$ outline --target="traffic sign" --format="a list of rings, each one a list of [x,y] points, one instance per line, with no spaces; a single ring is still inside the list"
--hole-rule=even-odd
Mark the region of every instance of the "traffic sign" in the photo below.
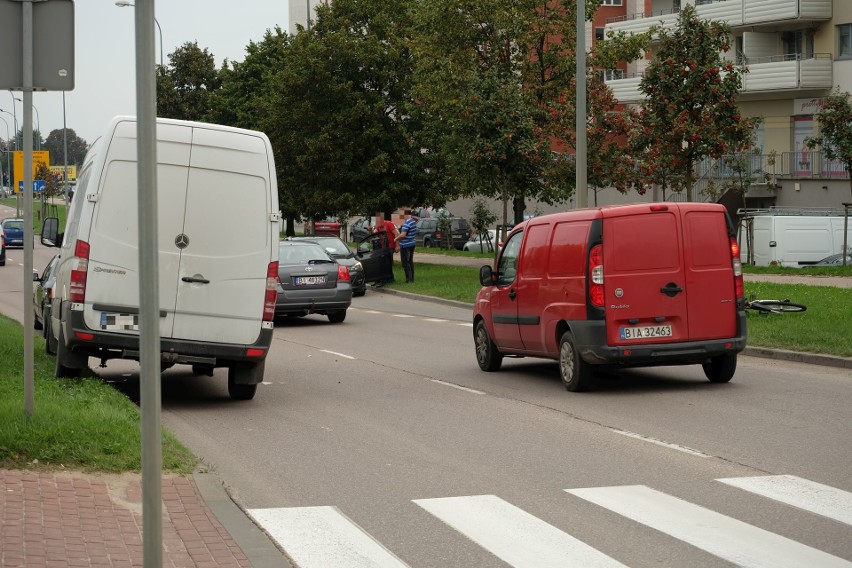
[[[33,180],[32,185],[33,183],[33,193],[40,193],[44,191],[45,187],[45,180]],[[23,180],[18,182],[18,193],[23,193],[23,188],[24,184]]]

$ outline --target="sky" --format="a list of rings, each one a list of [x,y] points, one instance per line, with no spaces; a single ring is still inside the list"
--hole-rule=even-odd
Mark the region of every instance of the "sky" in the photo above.
[[[136,115],[135,96],[135,65],[134,8],[115,6],[115,0],[74,0],[75,34],[75,88],[65,93],[65,115],[67,127],[90,144],[99,136],[115,115]],[[243,61],[248,42],[262,40],[265,31],[279,25],[284,31],[288,30],[288,0],[155,0],[155,16],[162,29],[164,62],[168,63],[168,54],[187,42],[195,42],[214,56],[218,69],[225,58],[231,61]],[[63,128],[62,92],[34,92],[33,128],[40,128],[44,139],[53,130]],[[12,110],[13,97],[23,99],[22,92],[1,91],[0,108],[16,115],[20,128],[23,116],[22,102],[15,101],[16,109]],[[159,30],[155,27],[155,60],[159,62],[160,52]],[[0,113],[12,130],[14,118],[4,113]],[[5,125],[0,121],[1,137],[6,138]]]

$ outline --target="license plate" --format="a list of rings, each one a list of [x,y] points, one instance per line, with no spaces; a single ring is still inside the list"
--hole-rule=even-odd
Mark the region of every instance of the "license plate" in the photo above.
[[[672,329],[671,325],[661,325],[657,326],[644,326],[624,327],[620,328],[620,339],[625,340],[671,337],[672,335]]]
[[[139,327],[138,314],[120,314],[101,312],[101,328],[105,330],[115,330],[138,331]]]
[[[313,285],[322,284],[326,283],[326,278],[323,274],[322,276],[309,276],[295,277],[295,285],[298,286]]]

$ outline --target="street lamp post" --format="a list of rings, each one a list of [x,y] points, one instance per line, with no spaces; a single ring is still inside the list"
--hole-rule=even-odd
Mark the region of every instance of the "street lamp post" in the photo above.
[[[162,29],[157,19],[154,17],[154,21],[158,29],[160,41],[160,67],[163,67],[163,38]],[[119,7],[135,7],[134,3],[127,0],[116,0],[115,5]]]
[[[42,133],[40,129],[40,114],[36,106],[32,105],[34,110],[36,111],[38,136],[37,141],[38,142],[37,147],[38,150],[41,150],[41,145]]]
[[[16,106],[15,101],[21,101],[21,99],[14,96],[14,95],[10,89],[9,93],[12,98],[13,102],[13,115],[15,131],[15,149],[18,149],[17,141],[18,125],[16,115]]]
[[[9,127],[8,123],[5,118],[0,117],[0,119],[5,123],[7,132],[7,137],[4,144],[4,151],[5,165],[6,163],[5,169],[0,168],[0,186],[5,186],[4,180],[8,181],[8,173],[10,168],[8,156],[8,147],[7,147],[9,139]],[[7,175],[4,179],[3,174],[7,174]]]

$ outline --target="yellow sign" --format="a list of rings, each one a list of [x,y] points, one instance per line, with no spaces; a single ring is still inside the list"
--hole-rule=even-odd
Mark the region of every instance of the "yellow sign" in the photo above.
[[[24,179],[24,151],[14,151],[14,161],[13,165],[14,173],[14,182],[12,186],[14,192],[17,192],[20,184]],[[49,151],[32,151],[33,159],[33,177],[38,168],[39,164],[43,164],[49,168]]]
[[[67,179],[63,179],[63,171],[64,167],[60,165],[54,165],[50,166],[50,170],[57,175],[60,182],[67,181],[72,182],[76,182],[77,176],[76,165],[71,165],[67,166]]]

